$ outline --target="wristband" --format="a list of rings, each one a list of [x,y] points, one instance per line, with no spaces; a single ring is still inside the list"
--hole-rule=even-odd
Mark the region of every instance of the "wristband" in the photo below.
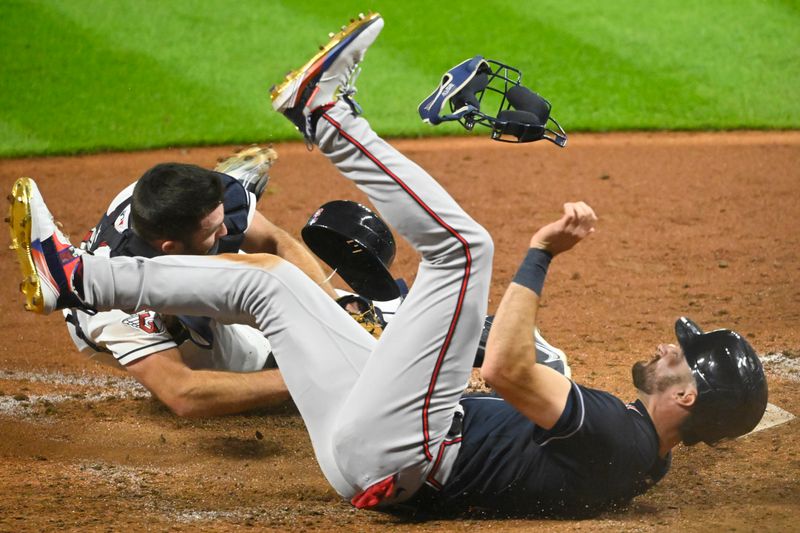
[[[535,292],[540,297],[549,265],[553,257],[551,253],[545,250],[534,248],[530,248],[527,253],[514,278],[513,282],[523,286]]]

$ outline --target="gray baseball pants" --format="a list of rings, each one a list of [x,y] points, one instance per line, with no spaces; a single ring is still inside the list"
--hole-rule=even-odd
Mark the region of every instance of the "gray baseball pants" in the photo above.
[[[377,136],[363,118],[355,116],[342,101],[323,114],[317,126],[316,144],[345,177],[355,182],[368,196],[383,218],[421,254],[421,263],[411,291],[380,339],[376,341],[299,269],[271,255],[165,256],[153,259],[84,256],[84,288],[87,302],[99,310],[118,308],[132,311],[147,308],[166,313],[209,316],[225,323],[244,323],[260,329],[270,340],[283,377],[306,424],[320,468],[336,491],[351,500],[371,487],[391,480],[392,489],[380,504],[396,503],[409,498],[425,483],[439,488],[446,480],[459,447],[460,435],[448,434],[470,371],[486,312],[494,246],[488,233],[465,213],[432,177]]]

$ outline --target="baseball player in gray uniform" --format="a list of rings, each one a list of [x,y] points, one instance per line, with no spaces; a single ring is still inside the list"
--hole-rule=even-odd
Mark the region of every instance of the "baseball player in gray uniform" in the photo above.
[[[137,310],[142,307],[176,315],[206,315],[225,323],[241,323],[258,328],[268,337],[284,379],[305,422],[321,469],[336,491],[360,507],[407,499],[427,480],[445,481],[458,448],[458,435],[448,435],[473,362],[486,313],[494,244],[486,231],[468,216],[433,178],[378,137],[352,109],[350,77],[384,25],[378,14],[355,21],[274,94],[273,105],[292,119],[345,176],[362,188],[383,217],[423,255],[413,288],[379,340],[374,339],[297,267],[273,255],[163,256],[150,259],[88,255],[68,258],[68,241],[58,233],[32,179],[22,183],[14,195],[28,197],[33,221],[27,280],[22,290],[31,297],[29,308],[43,312],[65,307]],[[82,298],[67,289],[76,272],[86,279]],[[59,257],[65,260],[66,271],[46,266]],[[40,237],[51,227],[58,234],[47,240]]]
[[[498,510],[506,505],[519,512],[572,512],[579,508],[594,511],[637,495],[663,476],[669,465],[669,450],[682,439],[690,444],[740,435],[757,424],[766,404],[766,386],[758,359],[742,338],[726,330],[704,334],[691,321],[682,321],[677,329],[682,350],[672,345],[661,345],[653,359],[633,367],[640,400],[627,406],[608,393],[581,387],[536,360],[531,333],[549,260],[591,234],[597,217],[584,202],[566,204],[564,216],[533,234],[529,254],[503,299],[486,346],[486,373],[504,397],[462,399],[485,316],[493,252],[492,239],[426,172],[381,140],[355,112],[350,77],[384,24],[378,14],[356,20],[273,92],[273,106],[293,121],[339,170],[366,192],[379,211],[422,255],[415,285],[379,340],[372,338],[298,268],[272,255],[166,256],[153,259],[80,255],[59,231],[32,180],[21,180],[15,185],[11,225],[24,277],[21,288],[29,310],[45,313],[67,306],[91,310],[149,308],[173,314],[205,314],[222,322],[251,324],[269,337],[284,378],[306,424],[320,468],[334,489],[358,508],[384,507],[413,499],[453,504],[480,501]]]

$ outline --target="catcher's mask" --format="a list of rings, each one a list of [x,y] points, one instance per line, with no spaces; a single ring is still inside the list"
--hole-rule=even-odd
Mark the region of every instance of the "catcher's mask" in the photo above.
[[[354,291],[368,299],[382,301],[393,300],[401,295],[399,287],[388,270],[396,253],[396,246],[392,233],[384,221],[368,208],[355,202],[343,200],[335,200],[322,205],[311,217],[301,231],[301,235],[305,243],[318,257],[335,270],[340,276]]]
[[[498,141],[523,143],[546,139],[561,147],[567,144],[567,135],[555,119],[550,116],[551,104],[545,99],[521,84],[522,73],[517,69],[499,62],[485,59],[478,55],[455,66],[446,73],[437,89],[419,105],[418,111],[423,121],[435,125],[445,121],[457,120],[469,131],[477,124],[491,128],[491,138]],[[490,115],[486,110],[497,106],[496,116]],[[442,113],[445,104],[449,104],[450,113]],[[551,123],[556,129],[548,128]]]
[[[768,392],[766,379],[760,360],[751,346],[743,337],[733,331],[722,329],[705,333],[690,319],[682,316],[675,324],[676,335],[697,384],[698,396],[687,422],[682,429],[683,443],[689,446],[701,441],[712,445],[723,438],[734,438],[750,432],[760,421],[766,408]]]

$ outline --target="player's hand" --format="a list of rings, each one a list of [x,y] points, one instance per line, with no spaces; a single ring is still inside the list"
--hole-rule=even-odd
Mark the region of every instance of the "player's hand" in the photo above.
[[[560,219],[541,228],[531,237],[530,248],[537,248],[549,251],[554,256],[570,249],[587,236],[595,231],[595,225],[597,218],[592,208],[584,202],[564,203],[564,214]]]

